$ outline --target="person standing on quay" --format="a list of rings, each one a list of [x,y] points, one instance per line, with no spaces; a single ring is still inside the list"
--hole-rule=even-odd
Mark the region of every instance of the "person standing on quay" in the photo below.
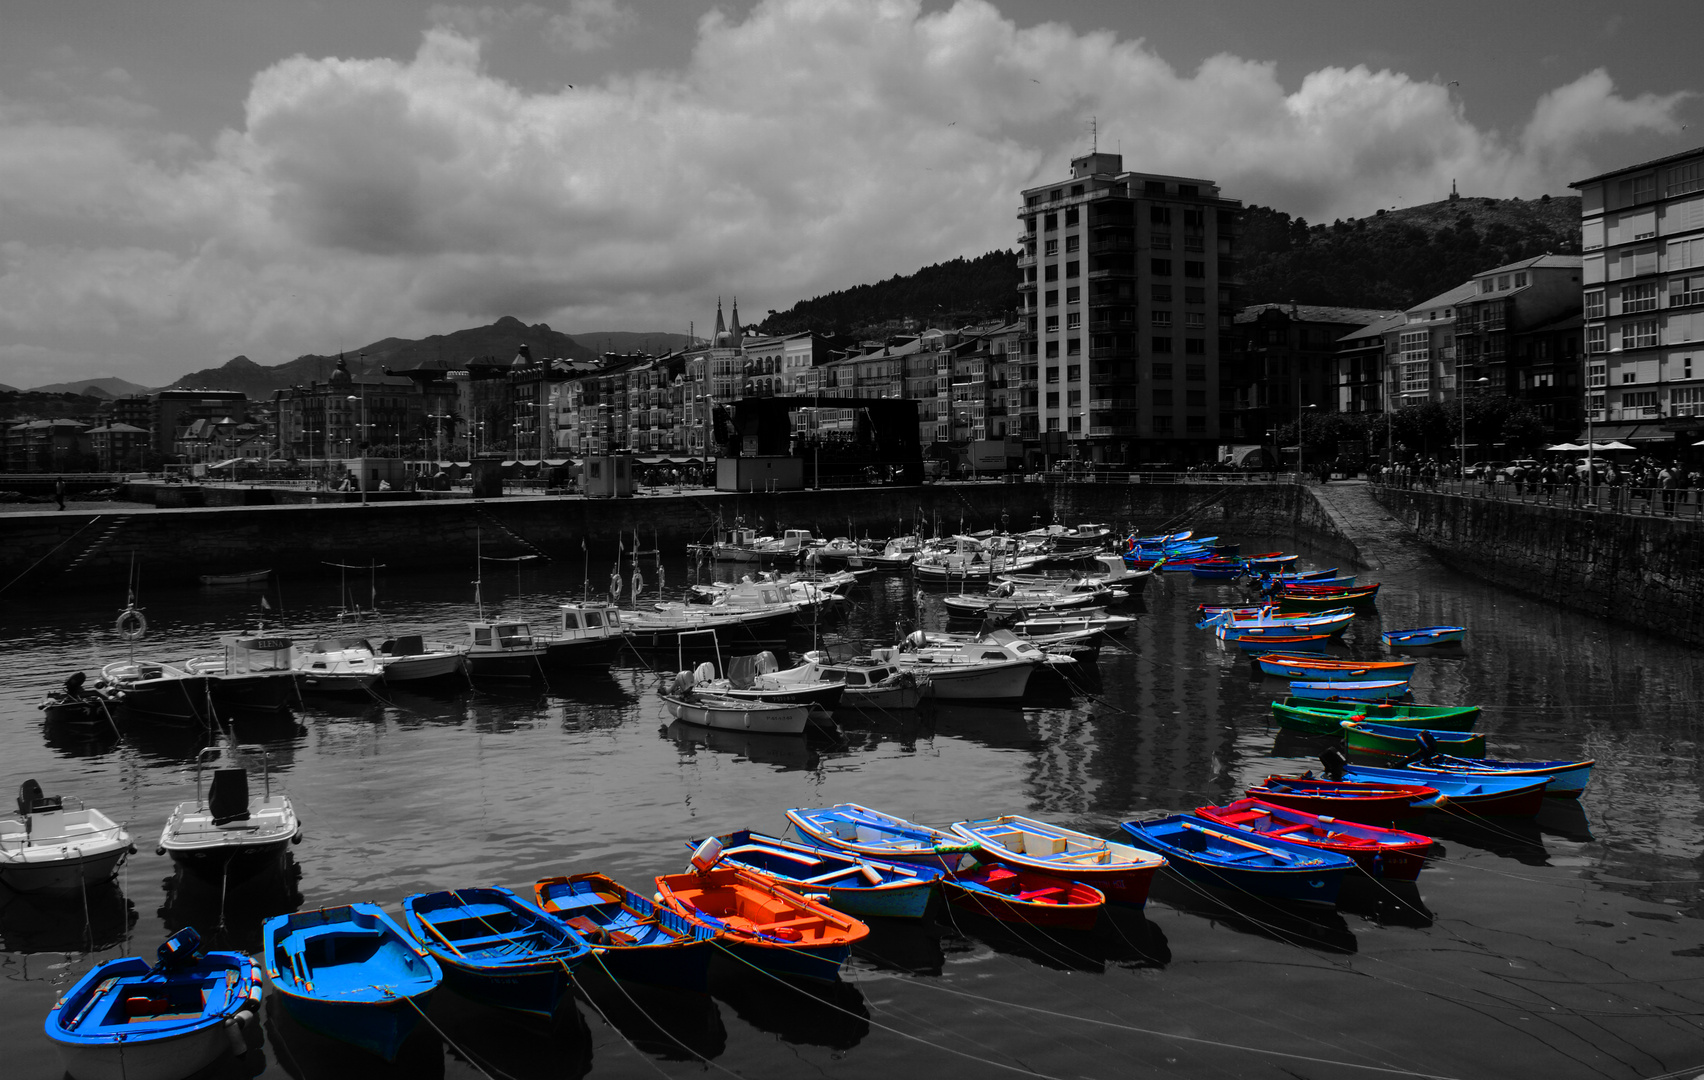
[[[1580,469],[1584,467],[1571,467],[1563,466],[1563,476],[1568,488],[1568,506],[1573,507],[1578,505],[1581,480]]]
[[[1657,477],[1662,489],[1662,500],[1664,512],[1667,516],[1675,516],[1676,510],[1677,469],[1672,464],[1663,468]]]
[[[58,510],[63,512],[66,508],[65,503],[65,488],[63,477],[58,477],[55,482],[54,491],[57,502]]]

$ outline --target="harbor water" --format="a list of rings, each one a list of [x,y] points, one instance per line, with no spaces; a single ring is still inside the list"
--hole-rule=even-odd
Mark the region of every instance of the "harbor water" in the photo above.
[[[633,987],[566,1001],[552,1026],[528,1026],[441,993],[394,1067],[301,1029],[270,1002],[260,1051],[219,1065],[216,1076],[634,1077],[731,1071],[749,1077],[1033,1074],[1052,1077],[1690,1077],[1704,1072],[1704,818],[1699,755],[1704,668],[1696,651],[1428,567],[1384,573],[1377,606],[1356,619],[1339,654],[1380,657],[1379,630],[1447,623],[1469,627],[1465,648],[1423,659],[1413,678],[1415,701],[1480,704],[1491,755],[1598,761],[1581,801],[1551,800],[1537,820],[1477,823],[1435,814],[1408,826],[1442,840],[1416,884],[1351,881],[1337,910],[1281,907],[1159,879],[1145,912],[1112,912],[1091,935],[1010,929],[945,910],[925,924],[881,923],[833,984],[808,986],[732,971],[704,996]],[[0,891],[0,1036],[10,1080],[59,1077],[60,1063],[40,1025],[55,998],[97,962],[124,954],[150,955],[171,930],[193,924],[210,946],[257,950],[264,915],[369,899],[396,911],[407,893],[497,883],[528,893],[538,877],[599,870],[648,895],[653,876],[685,867],[688,839],[745,827],[781,833],[784,808],[854,801],[934,824],[1015,811],[1110,837],[1120,821],[1228,801],[1265,776],[1316,767],[1319,743],[1278,732],[1269,705],[1287,689],[1195,625],[1195,605],[1242,596],[1234,586],[1166,572],[1120,610],[1140,618],[1073,682],[1038,684],[1020,707],[943,704],[914,714],[840,715],[838,728],[792,738],[705,731],[670,721],[657,694],[661,672],[636,663],[554,679],[548,686],[384,692],[379,700],[310,699],[290,717],[235,722],[241,743],[262,748],[302,819],[305,836],[282,871],[226,886],[181,873],[154,849],[168,813],[196,790],[192,763],[207,735],[167,726],[45,727],[35,703],[67,675],[127,656],[113,623],[124,598],[23,596],[0,613],[0,785],[33,779],[127,824],[138,848],[114,885],[54,899]],[[150,624],[137,655],[180,660],[265,617],[279,633],[462,639],[472,612],[472,575],[271,581],[262,586],[150,591],[144,565],[139,600]],[[847,615],[819,628],[825,640],[891,643],[901,627],[944,625],[938,597],[891,573],[853,590]],[[486,569],[485,605],[549,625],[556,603],[580,596],[588,570],[533,561]],[[715,572],[672,557],[644,562],[646,603]],[[1290,547],[1287,541],[1241,535],[1246,551]],[[608,589],[608,565],[592,568],[592,586]],[[1331,565],[1304,548],[1302,565]]]

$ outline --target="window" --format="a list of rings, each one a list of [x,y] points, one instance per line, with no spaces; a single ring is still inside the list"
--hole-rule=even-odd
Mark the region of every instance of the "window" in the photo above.
[[[1151,195],[1162,195],[1166,194],[1166,184],[1162,181],[1148,180],[1143,182],[1143,188],[1144,194]]]
[[[1081,382],[1081,369],[1080,365],[1068,365],[1066,371],[1066,378],[1067,382]]]
[[[1074,337],[1067,340],[1067,355],[1080,355],[1082,348],[1082,339],[1079,337]]]
[[[1153,432],[1157,435],[1169,435],[1173,433],[1173,418],[1168,415],[1157,415],[1153,417]]]
[[[1205,416],[1197,415],[1191,415],[1186,418],[1186,431],[1192,434],[1204,433],[1206,428],[1206,420]]]
[[[1155,250],[1168,251],[1172,250],[1172,240],[1170,232],[1160,232],[1156,231],[1151,234],[1150,241],[1150,246]]]
[[[1184,291],[1186,303],[1197,304],[1205,303],[1204,287],[1199,286],[1185,286]]]
[[[1690,164],[1676,167],[1668,171],[1668,181],[1665,191],[1666,197],[1672,197],[1704,189],[1704,163],[1695,162]]]
[[[1156,303],[1167,303],[1171,302],[1172,296],[1171,286],[1168,284],[1156,284],[1151,286],[1151,300]]]
[[[1588,387],[1597,388],[1604,387],[1607,383],[1607,373],[1606,362],[1593,362],[1588,365]]]
[[[1189,355],[1205,355],[1205,340],[1200,338],[1185,338],[1185,353]]]
[[[1493,292],[1495,287],[1494,281],[1491,277],[1482,281],[1480,285],[1480,290],[1481,294],[1487,294]]]
[[[1657,391],[1651,390],[1649,391],[1625,391],[1620,394],[1622,408],[1655,408],[1657,404]]]
[[[1657,269],[1657,249],[1652,246],[1624,254],[1620,260],[1621,270],[1620,277],[1629,277],[1655,273]]]
[[[1080,406],[1081,402],[1081,390],[1067,390],[1067,406]]]
[[[1672,241],[1668,246],[1668,270],[1684,269],[1704,265],[1704,237]]]
[[[1173,391],[1170,389],[1153,389],[1152,394],[1153,404],[1156,408],[1165,407],[1171,407],[1173,403]]]
[[[1057,409],[1059,405],[1059,393],[1055,391],[1046,393],[1046,407],[1050,409]]]
[[[1678,307],[1704,304],[1704,275],[1691,275],[1686,277],[1673,279],[1670,284],[1669,307]]]
[[[1071,286],[1066,289],[1066,295],[1065,300],[1067,304],[1076,304],[1080,302],[1080,287],[1076,286]]]
[[[1047,307],[1056,307],[1058,304],[1058,298],[1059,294],[1057,290],[1047,290],[1044,295],[1044,305]]]
[[[1191,389],[1186,392],[1186,405],[1193,407],[1205,407],[1206,403],[1206,390]]]
[[[1048,316],[1045,321],[1045,330],[1049,333],[1056,333],[1059,329],[1059,321],[1058,316]]]
[[[1152,274],[1156,276],[1170,276],[1172,272],[1171,260],[1167,259],[1154,258],[1150,260],[1150,269]]]
[[[1507,291],[1510,287],[1510,275],[1505,274],[1497,276],[1497,291]]]
[[[1157,381],[1170,381],[1173,377],[1173,365],[1170,363],[1155,363],[1152,368],[1153,378]]]
[[[1629,189],[1630,195],[1628,202],[1635,203],[1649,201],[1655,197],[1656,177],[1654,173],[1643,176],[1636,177],[1629,181],[1623,181],[1623,185]]]
[[[1076,226],[1079,222],[1079,210],[1075,207],[1066,209],[1064,223],[1067,227]]]
[[[1081,329],[1081,321],[1082,317],[1080,312],[1073,311],[1066,314],[1066,329],[1069,331]]]
[[[1068,418],[1067,426],[1069,431],[1076,432],[1081,432],[1081,416],[1072,416]]]
[[[1653,282],[1623,287],[1621,291],[1622,313],[1627,314],[1657,309],[1657,285]]]
[[[1183,212],[1183,223],[1186,230],[1197,231],[1204,229],[1205,212],[1200,209],[1185,208]]]
[[[1076,235],[1071,235],[1066,238],[1065,249],[1066,253],[1078,252],[1080,245],[1080,236]]]
[[[1584,318],[1589,319],[1601,319],[1605,317],[1605,289],[1594,289],[1585,291],[1583,298],[1584,302]]]
[[[1057,366],[1049,366],[1046,370],[1046,382],[1050,384],[1055,384],[1059,382],[1060,371]]]
[[[1053,189],[1049,192],[1048,201],[1056,201],[1062,198],[1063,192],[1063,188],[1059,189]]]
[[[1204,382],[1206,379],[1206,368],[1204,364],[1194,363],[1186,364],[1186,377],[1187,381],[1196,382]]]
[[[1065,264],[1065,277],[1069,279],[1078,277],[1080,273],[1080,263],[1077,261],[1070,261]]]
[[[1083,195],[1086,187],[1082,184],[1073,184],[1070,189],[1070,193],[1073,197]]]
[[[1585,345],[1587,354],[1601,354],[1607,352],[1607,332],[1604,326],[1598,325],[1585,327]]]
[[[1171,211],[1169,207],[1159,206],[1150,206],[1150,223],[1154,225],[1167,226],[1171,225]]]
[[[1157,328],[1170,328],[1172,325],[1172,313],[1169,311],[1154,311],[1151,316],[1153,326]]]
[[[1191,278],[1205,278],[1205,266],[1204,262],[1198,261],[1186,261],[1184,265],[1185,267],[1185,276]]]
[[[1170,354],[1172,351],[1172,339],[1168,336],[1156,336],[1151,339],[1151,351],[1155,354]]]
[[[1059,244],[1057,239],[1050,239],[1044,242],[1044,255],[1050,257],[1057,256],[1059,252]]]
[[[1049,341],[1046,345],[1045,355],[1049,358],[1055,358],[1059,356],[1059,341]]]
[[[1057,214],[1053,213],[1049,213],[1044,216],[1044,231],[1055,231],[1057,228]]]
[[[1630,349],[1654,347],[1657,343],[1657,320],[1641,320],[1622,326],[1622,349]]]
[[[1057,264],[1044,266],[1043,280],[1049,282],[1058,281],[1058,268]]]
[[[1046,430],[1051,432],[1060,430],[1058,418],[1051,417],[1047,419],[1046,426]]]
[[[1520,288],[1525,287],[1528,283],[1528,274],[1525,272],[1518,272],[1514,274],[1514,288]]]
[[[1197,329],[1205,329],[1205,312],[1190,311],[1185,313],[1185,324],[1186,328]]]

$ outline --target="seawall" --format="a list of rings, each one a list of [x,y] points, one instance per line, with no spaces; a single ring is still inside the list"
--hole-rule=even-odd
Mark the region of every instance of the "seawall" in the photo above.
[[[1693,644],[1704,644],[1704,530],[1696,520],[1597,513],[1583,510],[1472,498],[1419,490],[1379,489],[1374,497],[1405,528],[1409,530],[1444,564],[1479,578],[1617,622],[1671,635]]]

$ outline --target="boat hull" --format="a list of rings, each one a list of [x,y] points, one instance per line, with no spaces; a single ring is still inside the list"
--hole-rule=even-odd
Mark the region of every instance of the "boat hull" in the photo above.
[[[925,661],[905,665],[904,669],[919,677],[928,676],[933,698],[940,700],[960,700],[979,701],[1020,699],[1024,696],[1036,665],[1026,662],[979,665],[931,665]]]
[[[681,915],[722,930],[714,944],[732,959],[775,974],[831,981],[837,980],[840,967],[850,955],[851,943],[868,935],[867,926],[783,887],[768,878],[742,870],[717,868],[707,872],[660,876],[656,879],[663,905]],[[838,932],[820,933],[817,941],[805,941],[793,930],[795,941],[773,936],[796,921],[745,923],[760,930],[770,927],[762,936],[733,927],[723,919],[732,918],[723,895],[730,889],[747,897],[762,892],[788,908],[809,912],[814,923]],[[734,911],[745,912],[752,910],[736,900]],[[723,914],[710,914],[711,907]]]
[[[1344,770],[1345,780],[1425,785],[1437,789],[1438,795],[1422,804],[1430,808],[1472,816],[1532,817],[1541,810],[1544,802],[1545,778],[1463,777],[1401,769],[1378,768],[1352,765]]]
[[[114,877],[132,850],[128,840],[121,844],[103,846],[103,850],[91,851],[85,850],[76,855],[47,862],[15,860],[0,854],[0,883],[20,893],[72,892],[103,882]]]
[[[738,703],[747,707],[702,703],[664,696],[663,700],[670,715],[686,723],[719,730],[777,734],[802,734],[808,720],[809,706],[766,707],[760,703]]]
[[[464,668],[464,656],[459,653],[404,657],[382,661],[383,681],[387,684],[411,683],[462,675]]]
[[[1422,803],[1437,796],[1435,789],[1414,785],[1345,783],[1310,777],[1297,778],[1269,776],[1263,784],[1246,789],[1247,796],[1267,802],[1316,814],[1333,816],[1343,820],[1375,825],[1385,825],[1395,821],[1423,816],[1426,810]]]
[[[1313,700],[1358,701],[1382,701],[1407,695],[1411,691],[1407,680],[1382,679],[1362,681],[1317,681],[1291,679],[1290,684],[1291,696]]]
[[[586,973],[600,972],[613,979],[639,982],[695,992],[708,990],[710,961],[716,950],[713,930],[636,893],[603,875],[590,874],[571,878],[547,878],[535,883],[535,896],[539,905],[559,920],[568,921],[622,897],[636,918],[644,918],[649,941],[613,942],[599,935],[594,951],[581,966]],[[602,895],[572,892],[576,885],[587,885]],[[619,930],[625,924],[626,916],[604,924]]]
[[[1461,627],[1439,627],[1386,632],[1381,635],[1382,643],[1393,648],[1422,648],[1446,645],[1458,645],[1464,642],[1465,629]]]
[[[1424,853],[1434,845],[1430,837],[1365,824],[1341,821],[1332,816],[1322,816],[1250,798],[1236,801],[1227,806],[1197,807],[1197,814],[1258,836],[1271,837],[1281,828],[1285,840],[1345,856],[1370,876],[1394,880],[1415,881],[1426,860]]]
[[[356,1047],[389,1062],[394,1062],[407,1039],[417,1028],[434,992],[430,990],[386,1003],[359,1002],[355,1003],[336,1002],[298,995],[271,981],[271,987],[292,1017],[304,1027],[321,1035]]]
[[[281,712],[300,699],[292,674],[285,672],[263,674],[208,676],[209,693],[215,708],[223,710],[266,713]]]
[[[1420,752],[1421,746],[1417,732],[1425,730],[1433,741],[1438,752],[1469,757],[1482,755],[1485,751],[1485,736],[1481,733],[1436,731],[1385,724],[1366,725],[1346,720],[1340,724],[1340,731],[1348,749],[1358,753],[1389,757],[1404,757]]]
[[[604,637],[591,637],[575,640],[550,641],[544,656],[544,664],[550,668],[577,667],[590,667],[607,668],[618,659],[627,642],[626,636],[617,634]]]
[[[1302,733],[1339,735],[1341,721],[1364,715],[1364,723],[1425,727],[1430,730],[1469,731],[1481,714],[1477,706],[1443,706],[1416,704],[1339,703],[1312,699],[1291,698],[1272,702],[1272,711],[1279,726]]]
[[[1438,765],[1429,760],[1412,764],[1407,767],[1416,772],[1463,778],[1501,777],[1508,778],[1547,778],[1544,794],[1547,798],[1579,799],[1588,785],[1595,760],[1511,763],[1499,763],[1488,761],[1481,768],[1457,766],[1453,763]]]
[[[544,679],[543,660],[546,650],[543,646],[530,648],[483,653],[471,650],[466,657],[467,671],[474,679],[529,680],[540,680]]]
[[[1233,858],[1215,857],[1211,849],[1193,850],[1169,839],[1167,834],[1158,832],[1178,823],[1184,816],[1180,815],[1153,822],[1123,822],[1121,827],[1135,845],[1165,856],[1170,870],[1191,881],[1272,899],[1334,906],[1344,875],[1353,865],[1348,859],[1275,840],[1261,839],[1258,845],[1284,851],[1294,863],[1297,851],[1314,860],[1300,865],[1283,865],[1281,860],[1266,866],[1239,865]]]
[[[783,648],[796,619],[795,613],[790,607],[763,615],[689,620],[663,623],[624,617],[624,625],[629,643],[638,650],[710,649],[710,636],[705,631],[714,630],[723,650],[749,646],[759,648]]]

